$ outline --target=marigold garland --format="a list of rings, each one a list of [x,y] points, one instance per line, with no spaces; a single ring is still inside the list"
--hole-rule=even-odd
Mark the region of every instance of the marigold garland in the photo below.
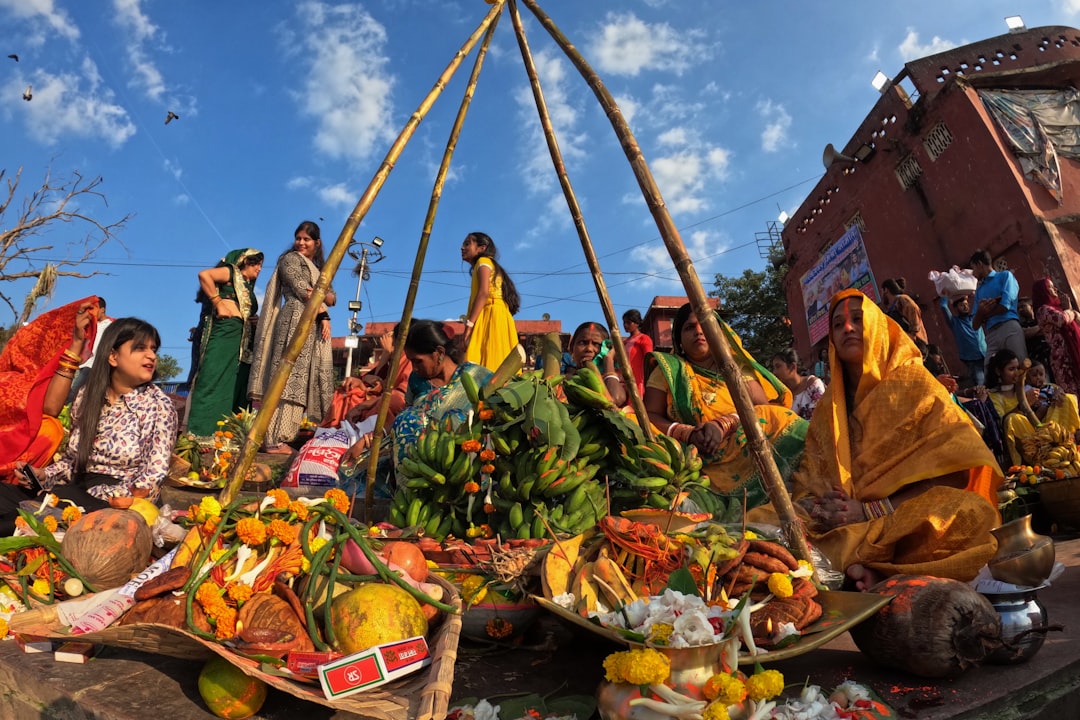
[[[472,453],[479,452],[482,446],[479,440],[471,439],[462,442],[461,447],[462,451]]]
[[[495,453],[493,449],[486,448],[479,453],[479,459],[485,462],[489,462],[495,459]]]

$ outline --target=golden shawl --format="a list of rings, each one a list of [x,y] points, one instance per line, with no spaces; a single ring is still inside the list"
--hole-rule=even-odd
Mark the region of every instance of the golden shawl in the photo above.
[[[793,479],[793,500],[809,495],[822,496],[837,486],[861,502],[886,499],[911,484],[956,473],[966,473],[967,490],[939,486],[899,505],[893,514],[838,528],[811,538],[842,571],[857,562],[889,575],[898,572],[970,579],[993,553],[995,546],[989,529],[998,523],[995,492],[1003,478],[998,464],[969,419],[944,388],[923,366],[921,355],[911,338],[870,300],[857,291],[849,290],[837,294],[830,303],[830,313],[844,298],[862,297],[864,353],[862,376],[854,395],[855,407],[848,413],[842,365],[830,340],[830,364],[837,370],[810,423],[803,463]]]

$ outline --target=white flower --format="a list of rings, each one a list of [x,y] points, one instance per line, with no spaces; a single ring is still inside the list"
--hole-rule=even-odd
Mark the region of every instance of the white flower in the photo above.
[[[574,593],[568,592],[553,597],[552,600],[554,603],[567,610],[573,611],[576,603],[576,599]]]
[[[492,705],[485,699],[481,699],[476,705],[473,710],[473,715],[476,720],[499,720],[500,705]]]
[[[801,634],[794,624],[790,622],[785,622],[778,625],[776,629],[776,633],[775,642],[779,642],[791,636],[800,636]]]
[[[713,644],[720,639],[715,636],[714,631],[704,612],[690,612],[679,616],[673,624],[674,628],[670,642],[674,648],[676,641],[683,641],[690,646]]]

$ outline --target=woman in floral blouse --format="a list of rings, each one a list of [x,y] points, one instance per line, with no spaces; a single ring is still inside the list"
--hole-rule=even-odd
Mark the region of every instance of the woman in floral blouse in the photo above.
[[[770,368],[775,376],[789,388],[794,395],[791,410],[809,421],[818,402],[824,394],[826,387],[824,382],[813,374],[803,375],[799,372],[799,356],[793,348],[788,348],[775,354],[770,361]]]

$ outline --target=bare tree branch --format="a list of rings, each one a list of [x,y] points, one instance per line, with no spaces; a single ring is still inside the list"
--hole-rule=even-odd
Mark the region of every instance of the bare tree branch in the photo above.
[[[106,243],[115,242],[127,249],[117,235],[133,215],[129,214],[114,222],[99,221],[87,206],[92,202],[100,202],[108,209],[107,198],[100,188],[104,181],[101,175],[89,180],[75,170],[69,179],[57,182],[53,180],[51,170],[47,171],[41,185],[23,200],[13,223],[7,225],[5,216],[16,199],[23,170],[20,166],[13,177],[6,178],[6,193],[0,192],[0,282],[40,278],[47,268],[57,276],[87,278],[108,273],[101,271],[86,272],[75,269],[93,257]],[[80,241],[71,241],[64,244],[65,257],[59,259],[47,257],[58,248],[37,238],[54,228],[57,222],[87,227],[85,237]],[[17,318],[20,314],[11,298],[0,291],[0,300],[10,308]],[[33,290],[26,300],[26,307],[31,309],[40,297],[33,297]],[[7,170],[0,168],[0,181],[4,180]]]

